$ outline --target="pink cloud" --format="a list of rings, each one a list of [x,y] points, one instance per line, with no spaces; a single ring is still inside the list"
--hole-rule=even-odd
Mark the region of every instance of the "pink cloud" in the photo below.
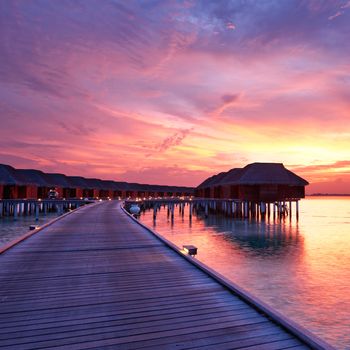
[[[235,30],[236,29],[236,25],[234,23],[230,22],[229,22],[227,23],[226,24],[226,28],[230,30]]]
[[[339,11],[335,13],[335,14],[328,17],[329,20],[333,20],[338,17],[344,14],[344,13],[343,11]]]
[[[147,4],[147,11],[136,2],[119,3],[106,1],[103,7],[69,2],[59,5],[52,1],[39,6],[36,2],[9,2],[0,15],[3,24],[0,39],[1,67],[0,144],[4,161],[23,168],[30,164],[47,171],[58,171],[73,175],[85,175],[116,179],[128,175],[135,181],[142,181],[144,175],[151,182],[172,180],[174,184],[197,184],[207,175],[255,161],[277,160],[295,164],[295,158],[301,156],[304,167],[322,154],[327,164],[335,164],[337,159],[345,159],[344,150],[349,149],[349,46],[346,40],[347,24],[343,17],[330,23],[326,31],[324,21],[339,9],[339,5],[305,1],[292,11],[288,2],[279,2],[274,6],[246,6],[242,3],[213,2],[202,8],[196,1],[179,2],[165,1]],[[331,174],[332,168],[314,169],[304,169],[315,181]],[[348,2],[340,8],[348,8]]]
[[[188,135],[188,134],[192,131],[188,129],[186,130],[181,130],[166,138],[159,144],[155,146],[156,151],[163,152],[167,150],[172,147],[180,145],[182,142]]]

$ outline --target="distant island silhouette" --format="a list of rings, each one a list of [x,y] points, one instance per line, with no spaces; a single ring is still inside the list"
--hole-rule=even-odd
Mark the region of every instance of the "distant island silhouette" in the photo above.
[[[305,196],[350,196],[350,194],[340,194],[324,193],[314,193],[312,194],[308,194]]]

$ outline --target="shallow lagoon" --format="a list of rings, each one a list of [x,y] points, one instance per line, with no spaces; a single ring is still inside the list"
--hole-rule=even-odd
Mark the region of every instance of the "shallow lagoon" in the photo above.
[[[58,213],[48,213],[46,215],[41,214],[37,222],[34,215],[22,216],[17,216],[16,220],[12,217],[0,217],[0,247],[3,246],[18,237],[24,234],[29,231],[29,226],[34,225],[41,226],[47,222],[59,216]]]

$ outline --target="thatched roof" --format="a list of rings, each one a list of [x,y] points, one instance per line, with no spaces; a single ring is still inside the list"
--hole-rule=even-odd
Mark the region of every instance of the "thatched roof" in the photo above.
[[[127,191],[138,191],[161,192],[184,192],[193,193],[194,189],[191,187],[168,186],[121,182],[109,180],[102,180],[94,178],[86,178],[79,176],[68,176],[58,173],[45,173],[41,171],[32,169],[16,169],[8,165],[0,164],[0,184],[9,185],[30,185],[50,187],[75,188],[104,190]]]
[[[285,168],[282,163],[253,163],[248,165],[242,169],[242,174],[236,182],[237,184],[248,185],[271,184],[280,184],[294,186],[305,186],[309,184],[307,181]]]
[[[0,184],[13,185],[22,185],[23,183],[22,178],[19,173],[17,173],[15,169],[12,167],[8,165],[2,164],[0,164]]]
[[[17,169],[16,172],[22,176],[23,182],[23,183],[28,184],[35,185],[41,187],[49,187],[50,185],[45,178],[45,174],[41,171],[33,169]]]
[[[77,188],[86,189],[92,189],[92,187],[88,185],[85,178],[84,177],[76,176],[67,176],[68,180],[71,184],[72,185]]]
[[[100,179],[92,178],[84,178],[84,179],[88,186],[88,188],[95,189],[104,189],[104,188],[103,184],[102,184]]]
[[[109,180],[101,180],[101,185],[104,190],[120,190],[116,183],[116,182]]]
[[[66,188],[74,188],[74,185],[72,184],[71,183],[66,175],[58,173],[43,173],[45,179],[49,185],[50,186],[54,186]]]
[[[234,184],[235,185],[258,185],[267,184],[297,186],[305,186],[309,184],[306,180],[300,177],[284,167],[283,163],[253,163],[241,168],[234,168],[227,172],[217,174],[209,178],[199,185],[197,188],[201,188],[212,187],[216,185]]]
[[[227,172],[221,172],[221,173],[214,175],[210,177],[200,184],[197,188],[203,188],[215,186],[217,184],[227,175]]]
[[[225,175],[219,181],[220,185],[221,184],[233,183],[239,180],[243,173],[244,169],[240,168],[234,168],[225,173]]]

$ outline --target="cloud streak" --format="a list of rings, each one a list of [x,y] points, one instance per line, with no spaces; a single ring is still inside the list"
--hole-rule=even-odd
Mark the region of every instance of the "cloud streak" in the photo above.
[[[19,167],[29,166],[76,175],[98,176],[102,178],[123,179],[129,175],[135,181],[154,183],[168,177],[180,185],[195,185],[201,182],[207,175],[255,161],[274,161],[300,165],[299,170],[311,181],[334,181],[334,175],[346,179],[347,168],[340,163],[348,158],[349,140],[350,42],[349,1],[322,2],[316,1],[169,1],[111,1],[85,0],[53,2],[55,1],[0,1],[0,124],[0,161]]]

